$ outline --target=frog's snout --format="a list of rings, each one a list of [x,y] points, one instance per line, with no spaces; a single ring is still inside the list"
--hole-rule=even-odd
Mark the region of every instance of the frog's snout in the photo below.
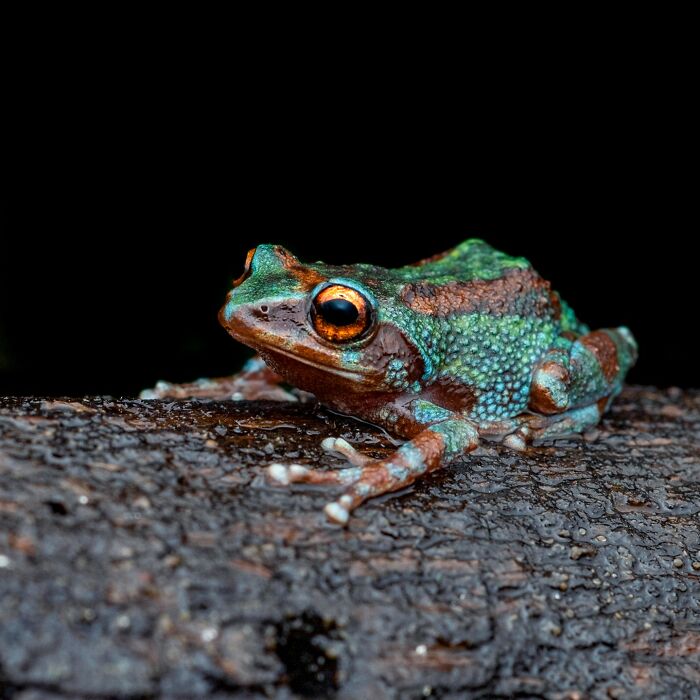
[[[218,316],[219,322],[230,334],[239,339],[245,334],[251,334],[258,325],[264,316],[267,309],[266,304],[256,304],[240,303],[236,298],[235,289],[227,294],[226,302],[220,310]]]
[[[236,312],[236,308],[238,305],[234,299],[234,290],[230,290],[227,294],[225,303],[218,312],[218,319],[222,326],[227,327],[234,317]]]

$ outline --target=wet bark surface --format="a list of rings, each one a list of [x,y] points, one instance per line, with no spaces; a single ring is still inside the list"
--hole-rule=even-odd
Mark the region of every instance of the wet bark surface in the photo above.
[[[309,486],[277,487],[265,482],[264,466],[273,461],[303,461],[320,467],[337,463],[318,447],[324,436],[342,436],[374,456],[386,455],[392,443],[377,430],[310,405],[254,402],[2,399],[0,407],[0,698],[336,697],[341,698],[700,698],[700,392],[627,389],[598,429],[583,440],[551,443],[520,454],[489,445],[399,494],[372,502],[357,510],[346,530],[326,523],[320,510],[334,492]]]

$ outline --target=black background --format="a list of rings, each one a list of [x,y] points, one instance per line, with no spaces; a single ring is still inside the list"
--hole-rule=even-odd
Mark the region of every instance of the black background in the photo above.
[[[88,110],[83,95],[74,119],[52,119],[33,131],[37,141],[23,156],[24,164],[9,173],[0,212],[0,393],[132,395],[162,378],[177,381],[232,373],[247,354],[218,325],[216,315],[231,281],[240,274],[247,249],[261,242],[282,243],[303,260],[401,265],[451,247],[467,237],[478,236],[509,253],[526,256],[592,328],[628,324],[640,343],[640,360],[629,381],[661,385],[698,386],[695,329],[698,305],[695,253],[697,195],[687,169],[693,164],[686,145],[690,122],[681,104],[668,97],[661,112],[647,109],[646,82],[637,96],[621,95],[610,85],[590,104],[576,91],[545,104],[531,93],[514,93],[496,107],[473,99],[468,115],[462,103],[438,104],[425,116],[402,102],[383,112],[372,99],[356,104],[337,93],[331,101],[238,100],[234,108],[219,92],[203,89],[185,105],[180,84],[159,88],[154,84],[130,88],[126,103],[96,89]]]

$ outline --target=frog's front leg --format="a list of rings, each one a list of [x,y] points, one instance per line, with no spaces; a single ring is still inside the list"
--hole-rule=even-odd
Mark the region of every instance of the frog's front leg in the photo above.
[[[229,400],[278,400],[297,401],[298,397],[283,387],[283,378],[268,367],[261,356],[257,355],[247,361],[239,373],[226,377],[200,379],[190,383],[176,384],[160,380],[154,388],[145,390],[140,393],[140,399],[186,399],[191,398]]]
[[[329,519],[343,525],[348,522],[350,512],[369,498],[399,490],[411,484],[423,475],[448,464],[456,458],[473,450],[478,446],[479,434],[473,423],[462,417],[423,401],[417,401],[417,405],[423,416],[431,412],[442,417],[430,423],[420,419],[420,415],[414,418],[415,435],[388,458],[374,460],[363,456],[343,440],[340,444],[334,438],[332,449],[345,455],[356,466],[335,470],[317,470],[298,464],[287,465],[275,464],[269,466],[268,473],[271,479],[282,484],[297,482],[343,485],[347,488],[338,499],[328,504],[324,510]],[[402,417],[405,426],[406,418],[405,413]]]

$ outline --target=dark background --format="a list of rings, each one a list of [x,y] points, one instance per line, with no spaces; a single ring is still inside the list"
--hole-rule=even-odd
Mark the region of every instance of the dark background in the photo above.
[[[638,339],[642,354],[629,380],[648,384],[689,386],[698,384],[697,355],[691,332],[697,313],[696,275],[686,236],[694,235],[667,190],[657,188],[658,181],[620,191],[612,183],[583,192],[568,183],[568,175],[529,183],[525,172],[509,187],[455,183],[439,190],[420,179],[398,188],[391,172],[366,176],[353,190],[320,181],[298,183],[290,189],[295,173],[282,173],[276,183],[249,180],[235,183],[196,178],[187,170],[136,176],[138,187],[102,172],[97,183],[81,180],[29,199],[10,199],[4,204],[0,352],[0,393],[132,395],[163,377],[177,382],[231,373],[246,354],[217,324],[216,314],[232,279],[240,274],[247,249],[261,242],[281,242],[303,259],[400,265],[450,247],[467,236],[480,236],[509,253],[527,256],[592,327],[628,324]],[[615,174],[616,183],[633,174],[629,171]],[[596,179],[606,179],[603,166]]]
[[[377,85],[357,103],[342,91],[292,94],[291,90],[221,91],[221,84],[180,75],[133,83],[115,95],[115,84],[91,83],[89,96],[64,93],[32,122],[32,140],[22,141],[21,166],[8,170],[0,212],[0,393],[133,395],[160,379],[183,381],[235,372],[246,354],[218,325],[216,315],[232,279],[240,275],[247,249],[261,242],[281,242],[303,260],[401,265],[451,247],[467,237],[479,236],[509,253],[526,256],[592,328],[628,324],[640,343],[640,359],[629,380],[640,384],[699,386],[695,332],[698,307],[696,184],[691,176],[696,164],[687,140],[695,125],[684,93],[659,76],[643,73],[588,86],[555,81],[538,92],[522,75],[493,103],[470,88],[448,100],[437,94],[418,105],[385,96]]]

